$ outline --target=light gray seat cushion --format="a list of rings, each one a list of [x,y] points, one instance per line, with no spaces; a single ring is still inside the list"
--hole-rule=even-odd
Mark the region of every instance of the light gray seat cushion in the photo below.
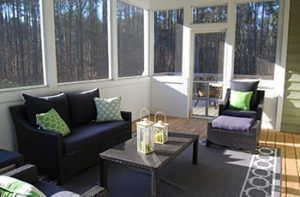
[[[56,193],[51,196],[52,197],[79,197],[80,195],[74,193],[69,191],[63,191]]]
[[[238,131],[250,131],[255,122],[255,119],[251,118],[244,118],[229,116],[225,116],[223,115],[218,117],[212,121],[212,128],[227,130]]]

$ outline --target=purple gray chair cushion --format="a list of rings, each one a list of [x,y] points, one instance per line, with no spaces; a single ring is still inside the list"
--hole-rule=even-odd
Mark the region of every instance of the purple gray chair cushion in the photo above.
[[[252,118],[256,119],[257,115],[257,111],[251,111],[237,110],[228,109],[224,110],[222,114],[227,116],[231,116],[240,117]]]
[[[223,129],[223,130],[242,131],[250,131],[255,122],[255,119],[251,118],[242,118],[238,117],[226,116],[223,115],[218,117],[212,121],[212,128]]]

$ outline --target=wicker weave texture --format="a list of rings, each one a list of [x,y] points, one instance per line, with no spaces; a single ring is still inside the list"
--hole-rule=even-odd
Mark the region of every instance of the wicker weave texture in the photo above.
[[[254,152],[257,144],[260,131],[260,122],[258,119],[255,124],[252,127],[250,132],[235,131],[219,129],[216,129],[212,127],[212,122],[210,121],[208,122],[207,131],[207,139],[208,147],[210,143],[211,143],[224,146],[237,148],[238,149],[251,150],[249,151]]]

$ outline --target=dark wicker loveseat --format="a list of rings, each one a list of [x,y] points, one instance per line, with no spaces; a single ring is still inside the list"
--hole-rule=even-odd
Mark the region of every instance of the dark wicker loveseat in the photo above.
[[[51,132],[40,129],[36,126],[29,123],[27,118],[25,105],[10,106],[10,112],[15,126],[17,141],[19,152],[23,154],[26,163],[31,163],[37,165],[39,171],[58,180],[59,184],[63,184],[70,178],[79,172],[97,163],[99,153],[131,138],[131,112],[120,112],[124,121],[114,121],[97,123],[91,122],[73,127],[70,127],[71,133],[65,136],[59,133]],[[87,114],[82,114],[83,118]]]

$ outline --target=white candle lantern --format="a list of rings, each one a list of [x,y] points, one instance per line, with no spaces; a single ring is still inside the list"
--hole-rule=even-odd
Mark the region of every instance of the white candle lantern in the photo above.
[[[154,121],[156,122],[153,127],[154,127],[154,138],[155,143],[163,144],[167,142],[168,140],[168,124],[166,122],[166,116],[163,112],[159,111],[160,112],[156,112],[154,118],[155,119]],[[158,114],[162,114],[164,117],[164,121],[163,123],[160,119],[157,123],[156,121],[156,117]]]
[[[140,113],[141,121],[136,123],[137,127],[137,150],[145,154],[150,153],[154,151],[154,142],[153,129],[153,125],[154,123],[150,121],[150,112],[147,109],[143,108]],[[148,113],[148,117],[149,119],[145,118],[144,117],[142,121],[142,112],[145,111]]]

